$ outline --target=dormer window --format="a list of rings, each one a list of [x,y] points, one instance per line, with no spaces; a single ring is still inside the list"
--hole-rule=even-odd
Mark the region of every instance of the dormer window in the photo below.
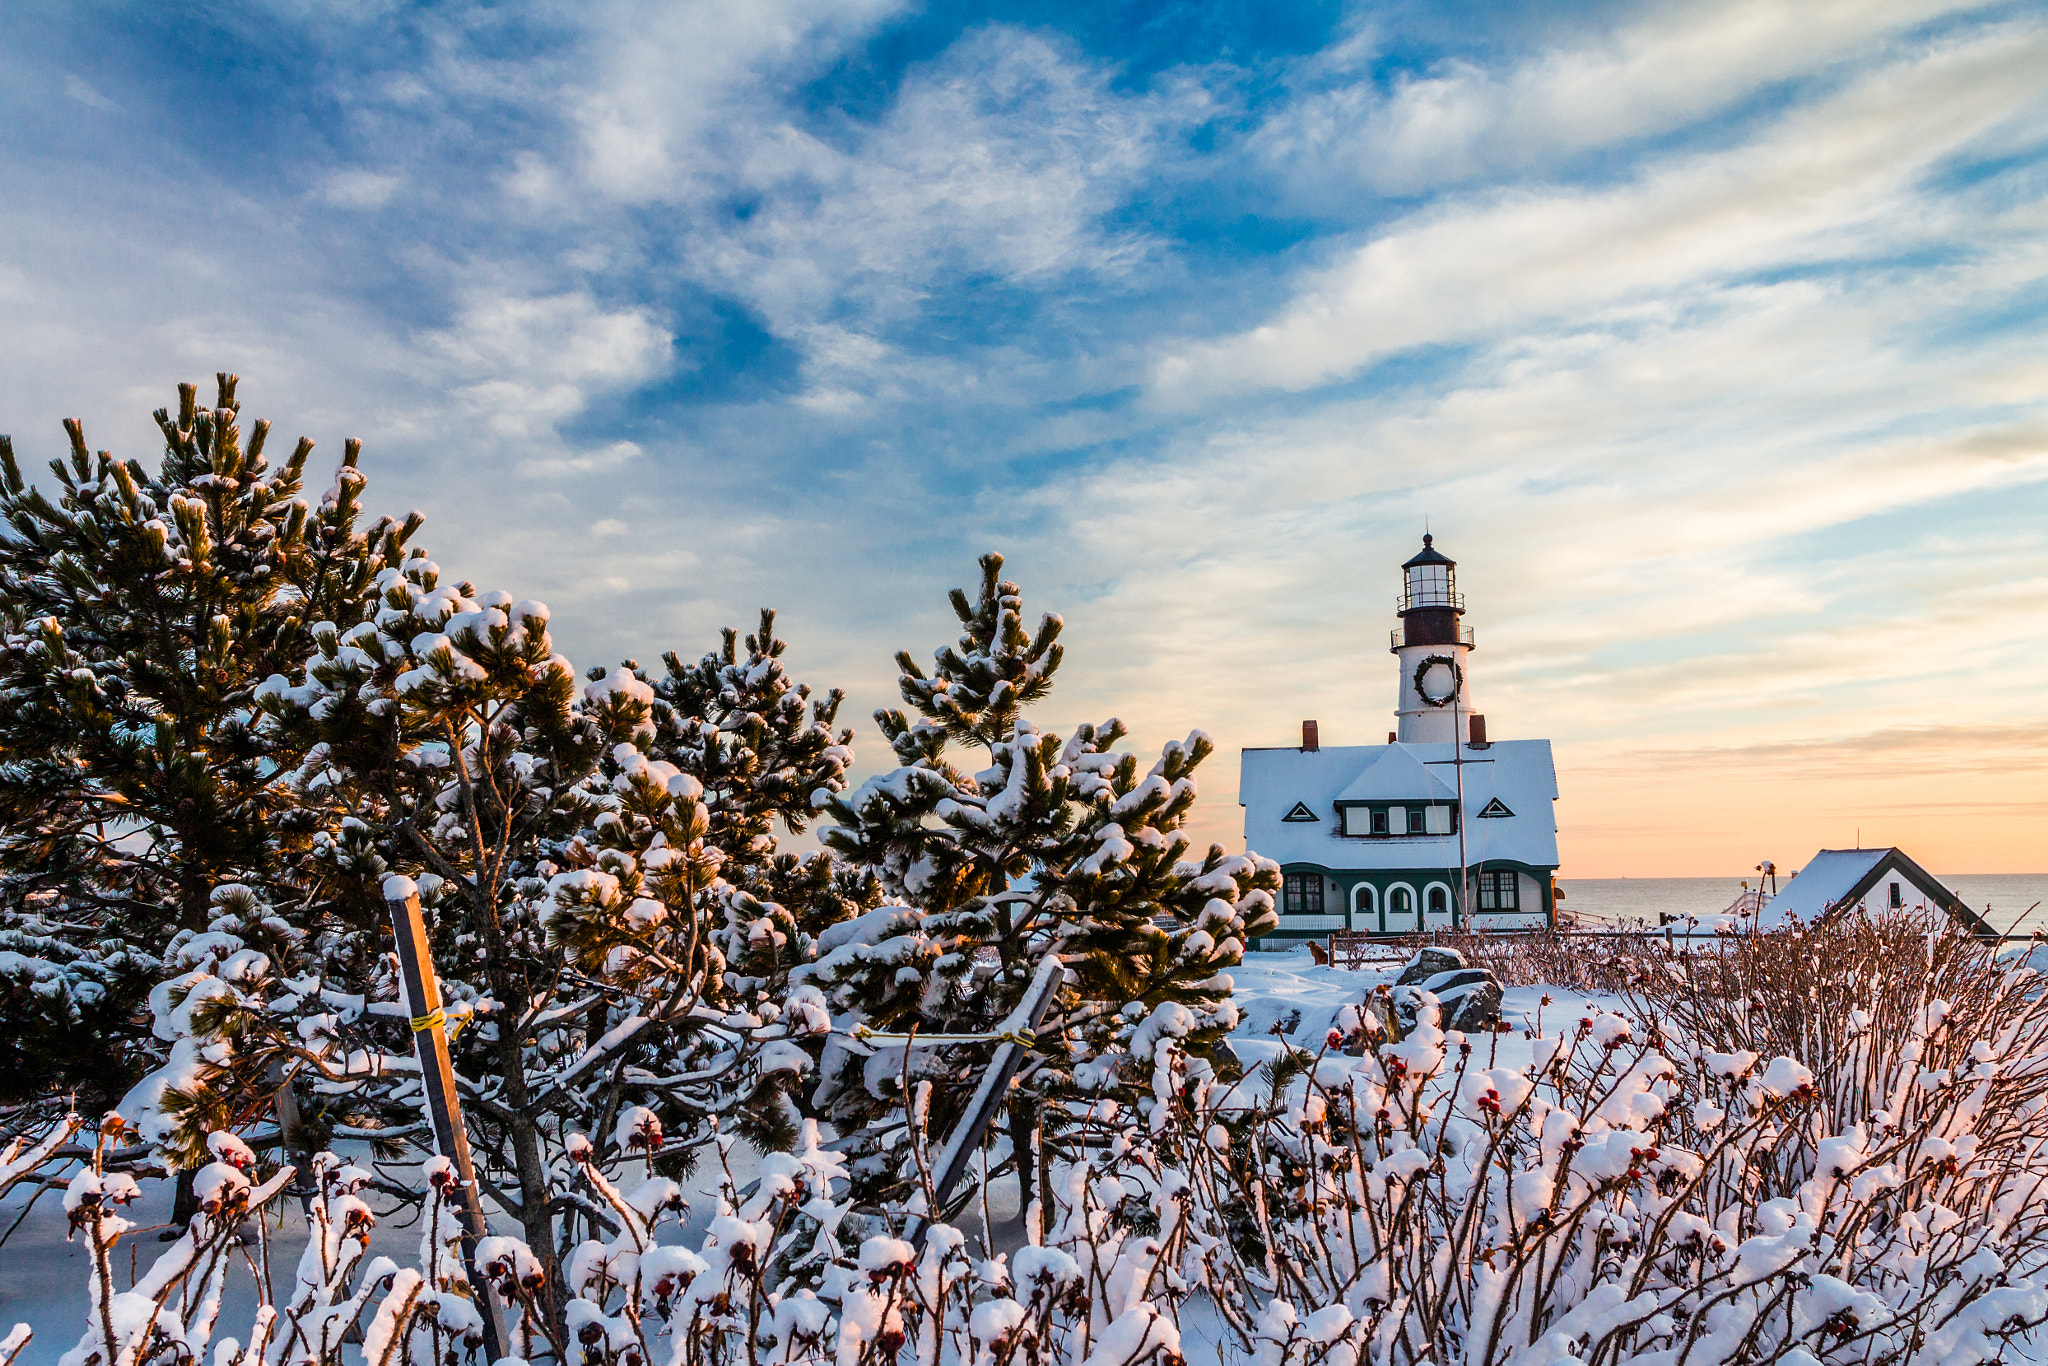
[[[1371,803],[1361,802],[1339,804],[1341,834],[1346,836],[1375,838],[1450,835],[1456,831],[1455,805],[1448,802]]]

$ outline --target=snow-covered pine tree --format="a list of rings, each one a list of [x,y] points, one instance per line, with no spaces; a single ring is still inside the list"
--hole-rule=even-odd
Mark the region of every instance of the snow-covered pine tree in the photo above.
[[[671,763],[703,784],[708,846],[721,851],[722,927],[716,932],[736,991],[757,996],[809,958],[817,933],[880,904],[880,879],[821,850],[800,854],[779,850],[774,829],[801,835],[820,808],[845,786],[844,775],[853,758],[851,729],[833,729],[844,693],[834,688],[815,700],[810,687],[791,678],[781,658],[788,646],[775,634],[775,612],[763,608],[756,631],[742,639],[734,628],[724,629],[721,648],[687,664],[674,652],[664,655],[665,675],[649,680],[654,692],[648,756]]]
[[[1236,1018],[1227,974],[1248,938],[1271,926],[1279,873],[1272,861],[1194,845],[1183,828],[1196,797],[1194,771],[1214,747],[1200,731],[1168,745],[1150,768],[1116,746],[1127,732],[1120,721],[1078,725],[1068,737],[1042,731],[1023,711],[1048,693],[1062,657],[1059,617],[1049,614],[1028,631],[1019,587],[1000,578],[1002,558],[988,554],[977,599],[950,595],[964,632],[957,645],[940,649],[929,677],[903,652],[901,692],[917,716],[886,710],[875,717],[903,766],[832,802],[827,844],[879,874],[894,901],[820,936],[820,960],[803,975],[824,988],[843,1023],[885,1033],[986,1034],[1010,1017],[1044,955],[1060,955],[1069,981],[1039,1038],[1050,1039],[1025,1076],[1024,1099],[1108,1092],[1142,1098],[1150,1073],[1124,1075],[1125,1046],[1137,1030],[1169,1033],[1196,1057],[1212,1057]],[[835,1037],[827,1046],[815,1102],[843,1133],[861,1133],[852,1172],[868,1191],[884,1193],[907,1177],[895,1154],[909,1134],[904,1082],[934,1084],[921,1124],[942,1136],[978,1078],[989,1044],[861,1050]],[[948,758],[955,740],[985,748],[988,765],[969,777]]]
[[[264,454],[271,424],[258,421],[245,442],[238,423],[237,376],[221,373],[213,406],[199,407],[195,385],[180,385],[177,410],[155,413],[166,447],[157,472],[89,449],[81,422],[68,420],[69,458],[52,461],[54,497],[24,480],[8,438],[0,439],[0,764],[0,949],[0,1097],[17,1102],[76,1088],[90,1108],[111,1104],[162,1046],[133,1023],[173,937],[207,933],[216,914],[215,887],[275,875],[313,833],[278,776],[299,761],[282,737],[253,728],[252,691],[270,674],[297,675],[312,648],[308,624],[325,618],[348,628],[375,606],[374,580],[418,526],[418,517],[360,526],[359,442],[349,441],[330,492],[315,506],[300,494],[313,442],[303,438],[278,468]]]
[[[286,782],[321,825],[299,874],[308,896],[338,922],[381,915],[384,877],[413,876],[425,903],[473,1152],[488,1201],[518,1217],[548,1280],[580,1224],[603,1227],[611,1215],[577,1189],[572,1149],[606,1160],[634,1145],[658,1147],[662,1164],[684,1163],[724,1125],[771,1145],[796,1139],[799,1116],[788,1094],[811,1058],[793,1043],[828,1024],[815,990],[784,997],[780,979],[734,984],[723,952],[742,893],[722,875],[740,869],[763,892],[782,880],[858,898],[862,880],[777,855],[769,822],[801,823],[813,805],[843,788],[847,738],[780,670],[780,645],[765,628],[748,660],[672,670],[668,703],[633,665],[598,670],[580,693],[571,663],[554,651],[546,605],[442,582],[439,568],[418,549],[377,579],[382,609],[347,633],[320,622],[303,682],[277,676],[257,692],[265,723],[307,756]],[[195,962],[152,1001],[161,1031],[180,1040],[161,1089],[147,1099],[168,1144],[189,1146],[222,1109],[204,1100],[278,1067],[297,1070],[317,1098],[309,1139],[368,1139],[388,1147],[426,1139],[405,1017],[388,955],[360,935],[301,945],[291,967],[219,955]],[[772,925],[785,913],[756,899],[756,920]],[[625,1121],[645,1115],[658,1141]],[[221,1044],[233,1064],[208,1069]]]

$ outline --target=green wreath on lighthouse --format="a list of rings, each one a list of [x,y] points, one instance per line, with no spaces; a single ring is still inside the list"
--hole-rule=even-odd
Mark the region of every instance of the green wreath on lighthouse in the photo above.
[[[1412,683],[1416,695],[1426,704],[1435,708],[1447,707],[1457,697],[1462,685],[1462,670],[1454,657],[1439,654],[1426,657],[1420,661],[1413,674]],[[1425,687],[1424,680],[1430,669],[1439,664],[1446,666],[1453,680],[1453,687],[1441,697],[1433,696]]]

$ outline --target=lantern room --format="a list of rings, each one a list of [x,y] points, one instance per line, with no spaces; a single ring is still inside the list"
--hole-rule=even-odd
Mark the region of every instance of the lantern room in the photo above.
[[[1403,565],[1403,591],[1397,602],[1397,613],[1403,623],[1391,643],[1396,649],[1406,646],[1462,644],[1469,647],[1473,644],[1470,629],[1461,629],[1457,619],[1464,614],[1464,601],[1456,582],[1456,562],[1433,547],[1433,536],[1424,535],[1423,549]]]

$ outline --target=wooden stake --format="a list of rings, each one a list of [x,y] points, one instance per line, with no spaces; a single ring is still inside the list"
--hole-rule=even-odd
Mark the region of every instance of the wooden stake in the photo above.
[[[477,1241],[488,1234],[448,1049],[442,1004],[422,918],[417,888],[409,877],[387,877],[382,888],[392,920],[403,987],[419,1064],[436,1153],[454,1163],[459,1183],[461,1220],[465,1230],[460,1239],[461,1254],[483,1321],[487,1361],[495,1363],[503,1357],[503,1339],[491,1290],[477,1271],[475,1252]]]

